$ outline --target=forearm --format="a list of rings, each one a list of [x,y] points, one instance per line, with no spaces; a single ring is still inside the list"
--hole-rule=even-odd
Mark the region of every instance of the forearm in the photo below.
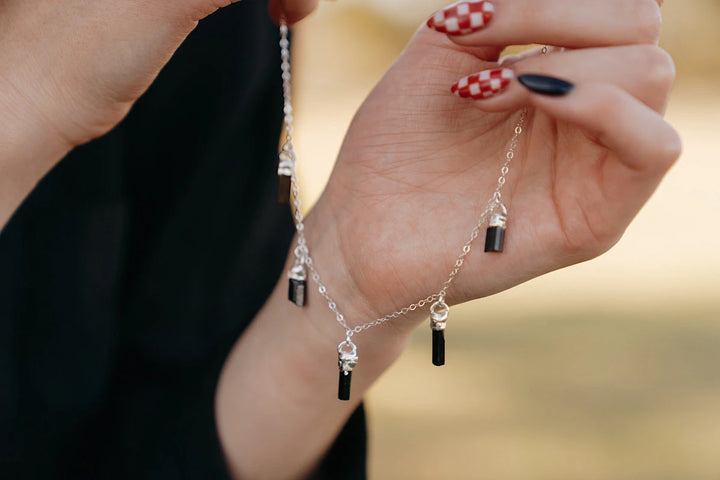
[[[345,335],[310,280],[307,306],[299,308],[287,300],[287,278],[283,275],[267,303],[236,345],[226,362],[217,393],[217,415],[218,429],[231,469],[236,476],[244,479],[301,478],[310,473],[361,400],[368,387],[400,354],[408,338],[411,327],[384,326],[368,330],[354,339],[358,345],[361,361],[353,372],[351,402],[337,400],[338,369],[336,348]],[[316,211],[307,221],[309,242],[324,280],[351,326],[374,319],[376,314],[355,297],[340,261],[331,228],[314,221],[324,216]],[[288,268],[294,258],[290,255]]]
[[[45,174],[70,151],[71,146],[60,137],[29,102],[18,99],[4,91],[0,91],[0,230],[4,227],[15,211]]]

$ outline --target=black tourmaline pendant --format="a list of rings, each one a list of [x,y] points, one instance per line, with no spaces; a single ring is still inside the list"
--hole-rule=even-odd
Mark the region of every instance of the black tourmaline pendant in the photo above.
[[[298,263],[293,266],[288,274],[289,280],[288,299],[299,307],[303,307],[306,304],[307,276],[304,266]]]
[[[351,384],[352,375],[352,371],[345,372],[340,370],[339,374],[338,395],[338,399],[341,400],[346,401],[350,400]]]
[[[347,401],[350,400],[351,385],[352,375],[352,371],[358,363],[358,359],[356,347],[348,338],[339,344],[338,349],[338,362],[339,372],[338,395],[339,400]]]
[[[441,366],[445,364],[445,347],[444,330],[437,330],[433,329],[432,334],[432,361],[435,366]]]
[[[486,235],[485,247],[484,252],[501,252],[503,251],[507,217],[502,213],[494,213],[490,220]]]
[[[446,323],[449,313],[449,308],[442,297],[439,301],[432,305],[430,310],[431,314],[432,344],[432,363],[436,366],[443,366],[445,363],[445,343],[444,332],[446,327]]]
[[[284,150],[279,153],[278,178],[278,202],[288,204],[290,199],[292,176],[294,172],[294,166],[295,164],[292,152],[289,152]]]
[[[289,204],[290,200],[291,181],[291,177],[283,174],[278,174],[278,203],[283,204]]]

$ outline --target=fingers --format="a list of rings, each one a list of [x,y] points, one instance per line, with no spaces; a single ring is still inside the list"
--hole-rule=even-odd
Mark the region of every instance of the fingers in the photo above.
[[[593,175],[598,179],[604,200],[595,206],[596,214],[609,219],[617,219],[628,224],[654,191],[664,175],[679,157],[682,149],[680,138],[675,130],[655,111],[646,106],[617,86],[605,83],[578,84],[566,97],[554,98],[537,94],[532,95],[531,104],[554,118],[581,127],[599,144],[609,150],[609,155],[602,157],[586,175]],[[569,162],[585,162],[582,158],[575,159],[569,158]]]
[[[613,75],[613,71],[595,77],[573,69],[573,79],[519,72],[504,68],[496,68],[466,77],[452,87],[457,96],[486,97],[475,102],[479,108],[489,111],[504,111],[529,105],[542,111],[556,120],[567,122],[584,130],[600,144],[617,154],[626,169],[639,172],[664,172],[679,155],[679,139],[676,132],[662,119],[660,112],[660,99],[654,96],[665,98],[671,84],[670,80],[662,79],[660,87],[634,80],[635,75]],[[642,89],[661,92],[653,95],[653,106],[639,100],[643,95]]]
[[[667,66],[640,65],[637,71],[618,73],[598,65],[596,70],[582,62],[574,68],[555,64],[550,77],[548,69],[533,63],[538,70],[543,70],[544,74],[539,75],[525,71],[516,72],[502,67],[466,77],[453,87],[456,94],[486,97],[482,100],[472,100],[478,108],[488,111],[504,111],[528,105],[559,122],[577,127],[591,140],[610,152],[601,163],[599,176],[606,200],[606,213],[629,222],[632,217],[652,193],[663,176],[680,155],[682,144],[677,133],[660,115],[672,81],[672,63],[668,60],[663,60]],[[517,61],[513,66],[519,70],[524,62],[536,62],[530,58]],[[658,48],[649,46],[616,48],[643,49]],[[644,69],[660,72],[643,76]],[[582,158],[569,160],[585,163]]]
[[[660,114],[640,102],[627,92],[615,85],[604,83],[575,84],[572,90],[562,97],[556,97],[535,93],[530,96],[530,104],[553,118],[579,126],[591,134],[598,143],[612,151],[617,157],[623,169],[642,174],[663,174],[680,155],[680,140],[674,129],[666,123]]]
[[[537,43],[576,48],[630,44],[656,44],[660,33],[661,17],[658,2],[654,0],[573,0],[463,0],[435,13],[428,21],[428,27],[448,35],[457,44],[469,46],[499,46]]]
[[[287,23],[291,25],[301,20],[314,11],[318,4],[318,0],[270,0],[269,5],[269,11],[271,16],[275,22],[279,22],[280,18],[284,17]]]
[[[612,84],[629,93],[654,110],[661,112],[665,109],[668,94],[674,81],[675,71],[672,59],[666,52],[658,47],[649,45],[635,45],[614,47],[559,51],[546,55],[538,54],[516,57],[503,61],[499,67],[491,70],[490,78],[497,77],[497,71],[503,71],[501,84],[494,82],[497,88],[493,89],[483,84],[477,73],[459,81],[452,89],[458,96],[479,100],[476,104],[481,110],[494,112],[515,109],[529,102],[532,92],[512,80],[518,76],[529,73],[567,79],[573,83],[582,84],[597,82]],[[473,82],[480,84],[471,90]]]

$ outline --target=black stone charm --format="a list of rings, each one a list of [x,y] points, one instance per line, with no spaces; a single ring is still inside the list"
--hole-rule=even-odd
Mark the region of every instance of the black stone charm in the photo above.
[[[298,259],[288,273],[289,282],[288,299],[299,307],[303,307],[306,303],[307,289],[307,274],[302,262]]]
[[[442,296],[437,302],[432,305],[430,309],[431,319],[432,341],[432,363],[436,366],[443,366],[445,363],[445,343],[444,332],[446,328],[447,321],[449,314],[449,308]]]
[[[351,384],[352,375],[352,371],[346,371],[340,370],[339,373],[338,396],[338,400],[346,401],[350,400]]]
[[[306,300],[306,280],[298,280],[291,278],[289,280],[288,299],[295,304],[300,307],[304,307]]]
[[[289,204],[290,199],[291,185],[291,177],[283,174],[278,174],[278,202],[282,204]]]
[[[492,226],[487,229],[484,251],[487,252],[502,252],[503,250],[504,244],[505,228],[498,226]]]
[[[432,363],[436,366],[443,366],[445,363],[445,345],[444,330],[432,330]]]
[[[346,401],[350,399],[350,391],[351,387],[352,371],[357,365],[358,361],[357,350],[355,345],[350,339],[350,335],[345,340],[338,345],[338,362],[339,372],[338,395],[338,400]]]

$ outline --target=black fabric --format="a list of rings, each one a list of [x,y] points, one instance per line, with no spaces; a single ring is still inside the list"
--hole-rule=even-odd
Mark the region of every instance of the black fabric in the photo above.
[[[40,184],[13,217],[0,236],[0,479],[227,479],[213,420],[213,397],[218,374],[229,349],[260,308],[279,277],[293,231],[288,207],[276,204],[275,173],[282,104],[276,27],[268,20],[264,0],[247,0],[218,12],[200,24],[124,122],[106,136],[72,152]],[[318,470],[316,478],[365,478],[365,424],[362,408],[353,417]]]

